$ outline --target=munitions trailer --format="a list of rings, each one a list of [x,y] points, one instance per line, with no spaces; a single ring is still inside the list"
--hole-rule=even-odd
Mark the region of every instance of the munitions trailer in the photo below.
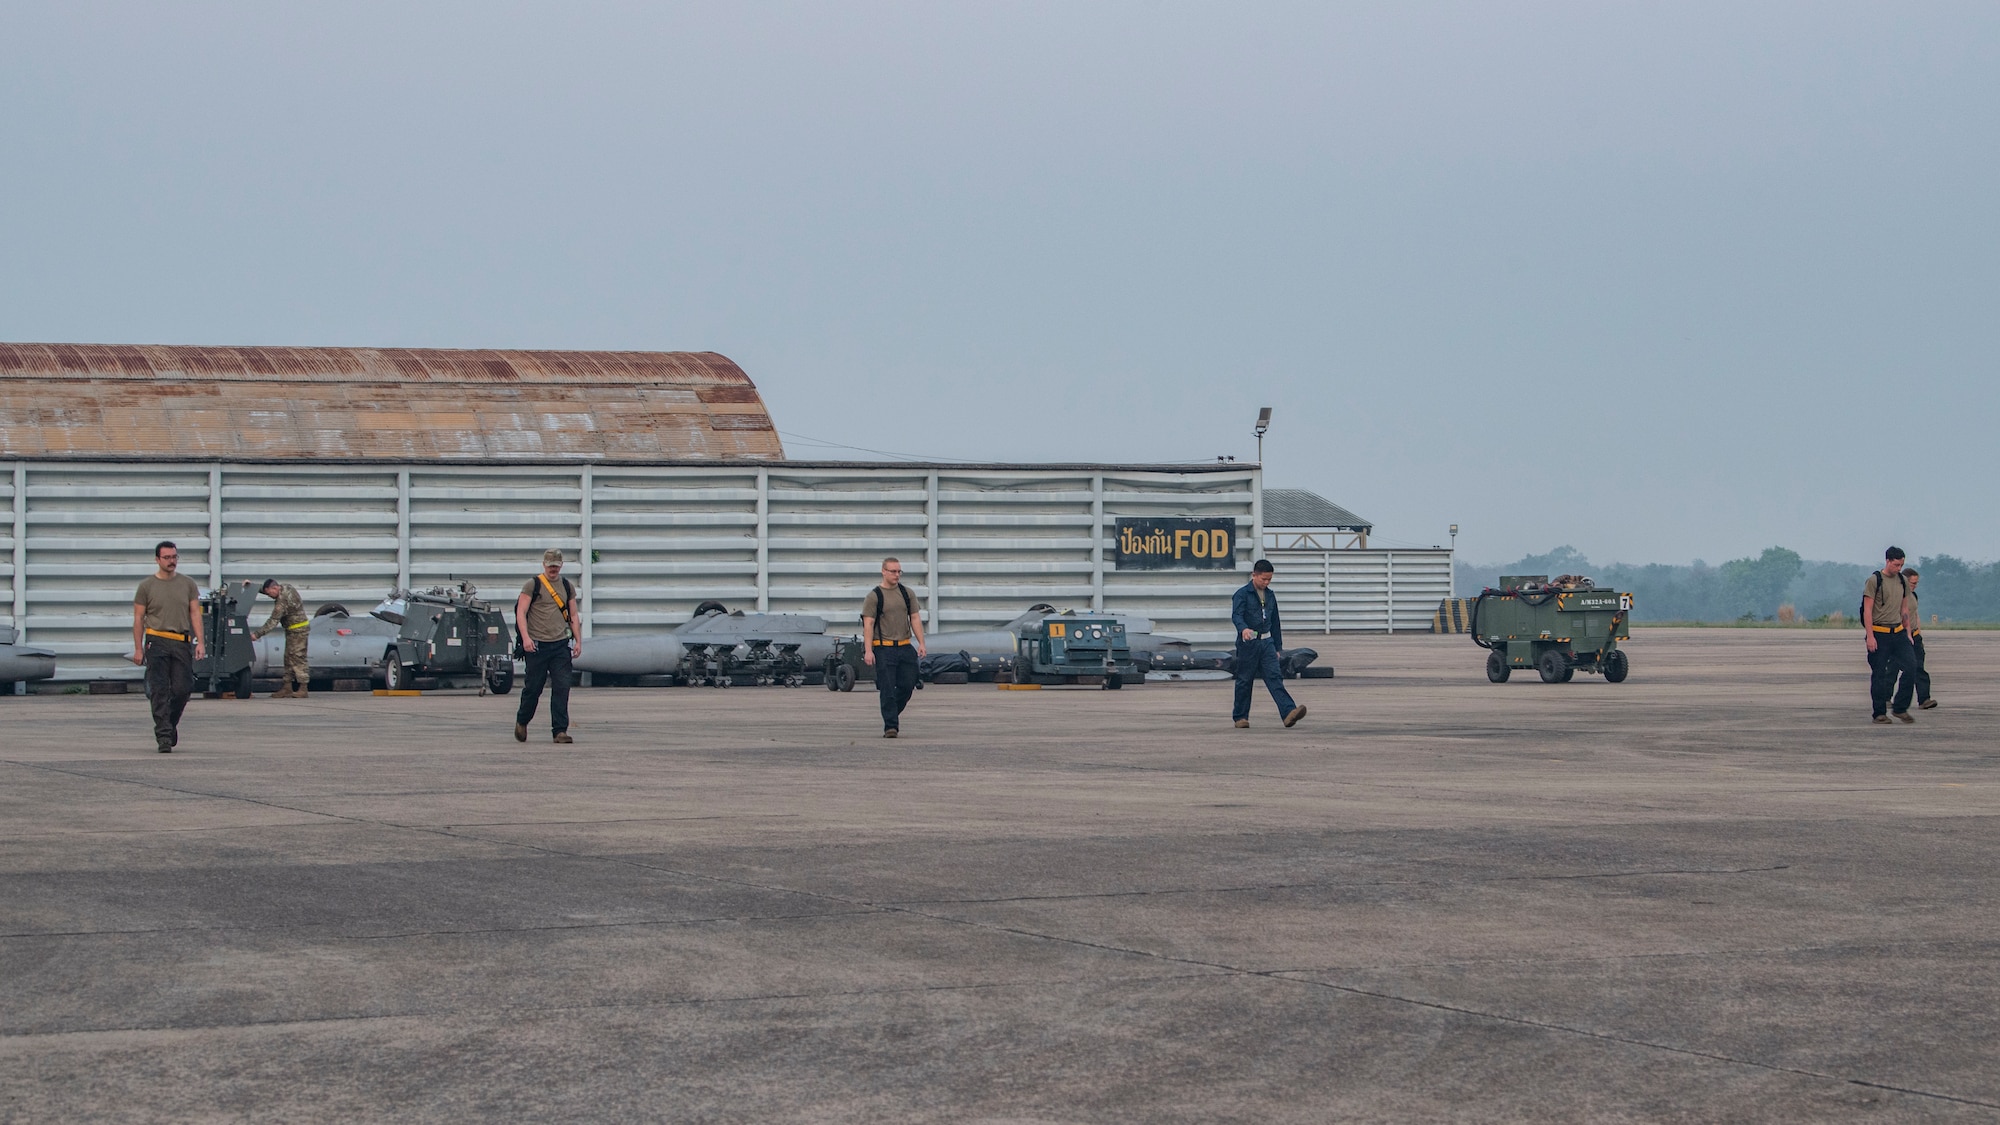
[[[239,699],[250,699],[255,652],[247,616],[258,591],[249,580],[200,592],[206,657],[194,663],[193,676],[196,687],[208,698],[220,698],[225,690]]]
[[[1476,645],[1489,650],[1486,666],[1489,681],[1506,682],[1515,668],[1534,668],[1545,682],[1568,682],[1578,670],[1601,674],[1612,684],[1626,680],[1630,661],[1617,642],[1628,639],[1632,594],[1598,589],[1588,577],[1564,575],[1552,582],[1545,576],[1502,576],[1499,589],[1488,588],[1474,601],[1470,633]]]
[[[448,587],[435,587],[419,592],[396,591],[373,615],[399,625],[399,635],[384,658],[385,687],[392,690],[407,689],[418,675],[479,674],[484,689],[496,695],[508,694],[513,684],[513,634],[502,611],[476,596],[476,587],[467,581]]]

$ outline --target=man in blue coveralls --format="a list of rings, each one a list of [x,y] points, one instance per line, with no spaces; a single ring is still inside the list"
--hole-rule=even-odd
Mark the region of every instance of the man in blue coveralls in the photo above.
[[[1306,707],[1296,704],[1285,688],[1278,654],[1282,646],[1281,622],[1276,596],[1269,588],[1275,571],[1271,562],[1261,558],[1254,563],[1250,581],[1235,593],[1232,604],[1232,622],[1238,633],[1234,664],[1235,687],[1233,717],[1236,728],[1247,728],[1255,680],[1263,678],[1286,727],[1292,727],[1306,715]]]

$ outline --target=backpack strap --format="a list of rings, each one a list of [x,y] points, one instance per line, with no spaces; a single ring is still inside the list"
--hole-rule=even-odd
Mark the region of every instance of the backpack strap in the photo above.
[[[873,640],[881,640],[882,611],[886,604],[886,594],[884,588],[878,585],[871,590],[871,595],[875,600],[875,611],[872,615],[865,612],[866,605],[864,601],[864,617],[872,617],[874,621]],[[915,616],[914,601],[907,587],[899,584],[898,588],[901,593],[907,614],[914,620]]]

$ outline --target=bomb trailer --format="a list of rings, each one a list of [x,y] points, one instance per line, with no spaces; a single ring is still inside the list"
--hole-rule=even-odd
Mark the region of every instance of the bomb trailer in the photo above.
[[[501,609],[477,597],[476,586],[462,582],[416,592],[396,590],[366,616],[355,617],[339,602],[322,605],[309,622],[307,654],[310,680],[368,679],[390,690],[408,690],[419,677],[477,677],[485,692],[507,695],[513,684],[512,632]],[[255,641],[249,636],[258,587],[251,582],[239,582],[201,593],[207,657],[195,663],[195,687],[214,698],[226,691],[248,699],[253,678],[275,678],[282,672],[285,637],[281,630]]]
[[[1499,588],[1486,588],[1474,602],[1469,631],[1476,645],[1490,651],[1485,665],[1489,681],[1505,683],[1515,669],[1535,668],[1545,683],[1569,682],[1577,671],[1602,674],[1609,683],[1624,682],[1629,672],[1629,657],[1617,644],[1629,638],[1629,624],[1633,601],[1632,594],[1597,589],[1592,579],[1565,574],[1552,582],[1545,576],[1502,576]]]

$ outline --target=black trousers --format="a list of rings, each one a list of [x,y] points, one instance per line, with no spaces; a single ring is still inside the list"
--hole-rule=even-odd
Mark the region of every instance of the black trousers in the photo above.
[[[1916,669],[1915,678],[1915,699],[1919,704],[1931,698],[1931,679],[1927,671],[1925,648],[1923,636],[1919,633],[1911,637]]]
[[[900,716],[915,692],[919,676],[919,659],[914,645],[879,645],[872,649],[875,660],[875,675],[884,730],[899,728]]]
[[[1899,630],[1892,633],[1875,633],[1876,651],[1870,654],[1872,714],[1879,716],[1890,710],[1900,714],[1909,710],[1921,668],[1907,632]]]
[[[516,722],[523,727],[534,718],[545,683],[549,686],[552,733],[564,733],[570,725],[569,699],[573,677],[571,647],[568,641],[538,642],[536,649],[525,654],[526,672]]]
[[[170,747],[177,745],[177,729],[192,692],[193,649],[191,643],[148,636],[145,651],[145,680],[157,743]]]
[[[1235,693],[1232,720],[1249,719],[1256,680],[1263,679],[1282,718],[1296,708],[1296,703],[1285,688],[1277,651],[1269,639],[1264,638],[1246,642],[1238,640],[1234,662]]]

